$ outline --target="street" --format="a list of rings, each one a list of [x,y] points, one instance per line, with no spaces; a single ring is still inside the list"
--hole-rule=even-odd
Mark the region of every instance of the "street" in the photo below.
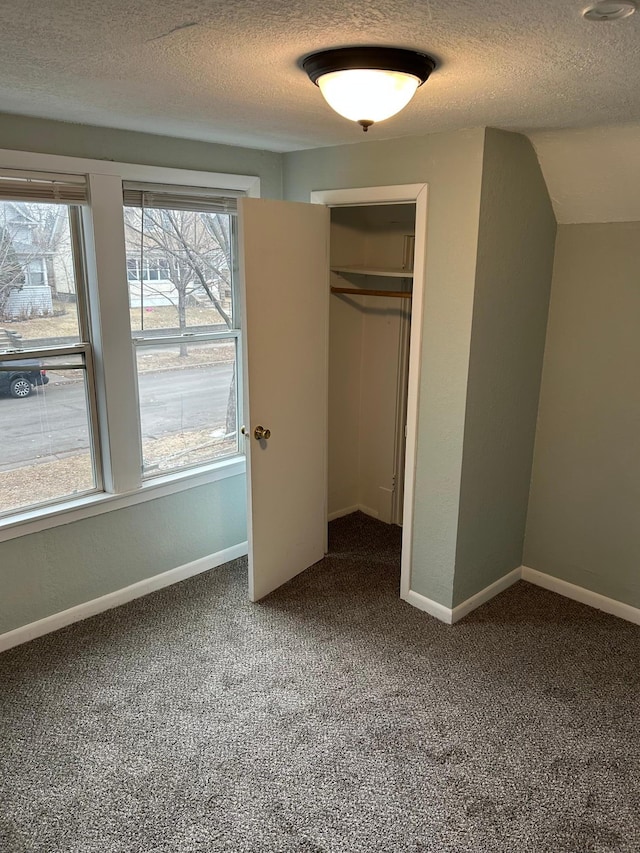
[[[28,399],[16,399],[5,396],[0,396],[0,470],[14,468],[54,454],[66,453],[88,447],[88,421],[83,382],[56,383],[55,373],[51,372],[49,385],[37,388]],[[233,370],[232,362],[203,367],[143,373],[139,378],[143,433],[146,437],[156,437],[181,430],[212,429],[225,429],[228,397]]]

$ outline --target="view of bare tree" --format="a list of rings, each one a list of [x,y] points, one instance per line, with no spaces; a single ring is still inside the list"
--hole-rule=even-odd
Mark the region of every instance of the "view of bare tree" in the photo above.
[[[19,261],[13,245],[10,233],[7,228],[5,223],[0,222],[0,318],[4,317],[6,303],[12,291],[22,288],[25,279],[23,267]]]
[[[230,328],[233,321],[226,308],[223,293],[231,289],[231,253],[229,216],[185,210],[145,209],[129,207],[125,209],[128,257],[141,256],[142,266],[155,258],[161,258],[167,265],[171,289],[157,287],[152,280],[141,278],[141,308],[144,308],[144,298],[154,292],[175,306],[177,311],[178,328],[182,331],[187,328],[186,311],[189,302],[200,303],[207,302],[214,307],[221,320]],[[141,324],[144,329],[144,315],[141,313]]]
[[[230,215],[199,211],[151,208],[125,207],[125,224],[128,258],[135,263],[140,283],[140,329],[144,331],[145,298],[153,295],[169,302],[176,307],[178,331],[182,334],[187,328],[187,309],[190,304],[209,304],[228,329],[233,327],[230,304],[232,264],[231,221]],[[227,434],[236,430],[236,375],[234,366],[227,412]],[[149,273],[145,278],[145,269],[149,270],[154,260],[167,271],[170,288],[153,281]],[[187,356],[188,342],[180,342],[180,355]]]

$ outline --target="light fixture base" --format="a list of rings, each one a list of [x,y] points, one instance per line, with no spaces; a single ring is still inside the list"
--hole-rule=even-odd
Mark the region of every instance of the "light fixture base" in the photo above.
[[[317,85],[320,77],[331,72],[361,69],[388,70],[411,75],[419,79],[419,85],[425,82],[436,67],[436,62],[434,58],[426,54],[406,49],[381,46],[355,46],[320,51],[307,56],[302,62],[302,66],[313,83]]]
[[[586,20],[596,22],[605,22],[619,20],[629,17],[636,12],[637,8],[636,3],[631,0],[601,0],[583,11],[583,16]]]

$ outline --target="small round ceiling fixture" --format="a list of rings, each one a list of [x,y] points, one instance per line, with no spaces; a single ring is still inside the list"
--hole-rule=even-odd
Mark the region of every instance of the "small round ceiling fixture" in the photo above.
[[[312,82],[319,86],[322,94],[331,107],[342,116],[360,124],[365,132],[375,122],[384,120],[397,113],[407,105],[419,87],[424,83],[436,66],[435,60],[426,54],[401,48],[370,46],[357,46],[320,51],[303,59],[302,65]]]
[[[583,16],[586,20],[598,22],[604,22],[623,19],[632,15],[637,9],[636,3],[631,0],[602,0],[584,10]]]

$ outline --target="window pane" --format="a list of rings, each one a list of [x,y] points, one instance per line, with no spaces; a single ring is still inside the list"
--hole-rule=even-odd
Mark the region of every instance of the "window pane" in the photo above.
[[[135,258],[127,258],[127,274],[129,280],[134,280],[139,278],[138,264]]]
[[[69,209],[67,205],[0,201],[0,350],[19,348],[54,346],[77,343],[80,339],[77,311],[77,293],[70,227]]]
[[[45,358],[24,357],[0,361],[0,508],[1,514],[94,490],[96,486],[87,399],[86,380],[82,354]]]
[[[230,215],[208,212],[129,207],[124,207],[124,214],[132,330],[149,336],[188,331],[222,331],[233,327],[233,308],[231,294],[232,244]],[[142,268],[142,280],[136,280],[130,272]]]
[[[195,344],[185,343],[157,346],[141,345],[136,348],[143,453],[145,477],[206,463],[238,452],[236,353],[235,339],[228,340]]]

